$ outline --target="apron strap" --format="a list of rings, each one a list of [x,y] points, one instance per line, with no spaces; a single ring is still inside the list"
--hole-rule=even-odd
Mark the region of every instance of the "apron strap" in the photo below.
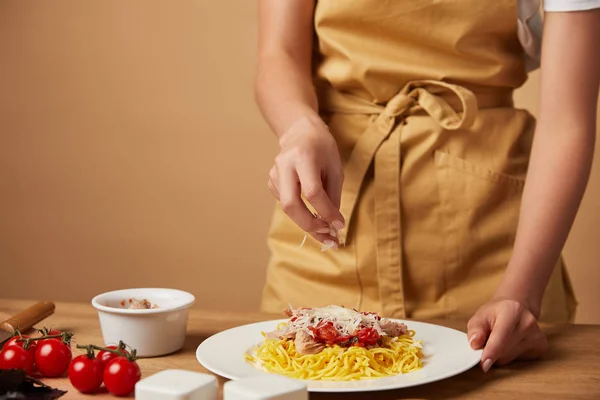
[[[342,192],[342,198],[340,210],[346,221],[346,232],[349,232],[353,215],[364,179],[380,147],[384,143],[395,128],[397,120],[422,110],[432,117],[442,128],[449,130],[465,129],[472,125],[475,119],[478,108],[476,97],[471,91],[459,86],[439,81],[424,80],[410,82],[394,97],[385,106],[377,105],[359,97],[339,92],[332,89],[322,92],[321,102],[325,109],[333,112],[344,113],[377,115],[358,140],[344,168],[345,179]],[[447,95],[449,91],[459,99],[463,112],[459,115],[440,94]],[[399,175],[400,163],[399,158],[395,168]]]
[[[382,301],[382,313],[387,316],[406,317],[406,309],[404,301],[401,207],[401,130],[397,127],[398,123],[402,124],[405,117],[424,111],[444,129],[455,130],[467,128],[473,124],[478,108],[476,96],[465,88],[439,81],[424,80],[410,82],[384,106],[378,105],[356,96],[341,93],[332,89],[320,93],[321,105],[330,112],[373,115],[372,119],[366,130],[359,138],[344,167],[345,180],[343,185],[340,211],[346,220],[346,243],[351,245],[350,231],[353,227],[352,220],[365,177],[370,167],[374,164],[374,168],[376,256],[380,297]],[[450,95],[455,95],[462,109],[460,115],[445,99]]]

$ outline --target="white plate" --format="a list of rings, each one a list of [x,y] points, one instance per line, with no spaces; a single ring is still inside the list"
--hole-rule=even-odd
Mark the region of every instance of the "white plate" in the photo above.
[[[411,321],[395,320],[403,323],[416,332],[415,338],[423,341],[423,368],[414,372],[383,378],[345,382],[317,381],[303,381],[311,392],[353,392],[395,389],[419,385],[444,379],[461,373],[473,367],[480,361],[481,351],[472,350],[469,345],[466,334],[456,330],[432,324]],[[261,332],[274,330],[279,323],[288,320],[275,320],[236,327],[216,334],[202,342],[197,349],[196,356],[199,362],[207,369],[216,374],[232,380],[254,376],[259,376],[267,373],[256,368],[245,361],[244,354],[255,345],[261,343],[263,339]]]

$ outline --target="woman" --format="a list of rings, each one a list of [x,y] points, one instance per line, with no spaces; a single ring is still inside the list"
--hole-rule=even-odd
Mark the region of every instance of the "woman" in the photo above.
[[[537,321],[561,322],[573,320],[576,302],[560,254],[588,181],[594,145],[596,109],[600,79],[600,0],[546,0],[541,61],[541,98],[538,124],[528,112],[514,108],[511,94],[526,81],[527,64],[539,51],[534,28],[538,2],[510,0],[493,1],[381,0],[340,1],[334,0],[261,0],[257,100],[265,117],[279,139],[280,150],[270,174],[269,188],[279,201],[268,238],[272,254],[263,296],[263,310],[275,313],[289,304],[304,307],[341,304],[400,318],[469,318],[468,335],[472,348],[484,348],[481,365],[484,371],[517,358],[537,358],[548,345]],[[338,250],[319,252],[317,241]],[[312,238],[300,247],[306,231]]]

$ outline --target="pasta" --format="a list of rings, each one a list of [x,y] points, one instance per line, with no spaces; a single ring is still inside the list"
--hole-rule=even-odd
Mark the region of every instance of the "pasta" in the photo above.
[[[268,334],[262,333],[266,340],[247,352],[245,356],[246,361],[271,373],[277,373],[288,377],[305,380],[321,380],[344,381],[368,379],[386,377],[416,371],[422,367],[421,341],[415,339],[415,331],[407,330],[398,336],[385,335],[379,338],[376,344],[359,346],[360,342],[353,341],[354,345],[331,343],[323,344],[314,353],[308,354],[300,352],[297,347],[298,338],[288,334],[291,332],[289,324],[280,324],[275,332]],[[319,333],[309,339],[318,343]],[[278,333],[288,333],[286,337],[277,338]],[[322,322],[313,322],[317,326],[324,326]]]

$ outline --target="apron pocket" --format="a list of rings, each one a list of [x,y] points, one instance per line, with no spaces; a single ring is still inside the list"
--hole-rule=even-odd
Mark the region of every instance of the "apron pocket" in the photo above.
[[[489,286],[500,278],[507,265],[511,255],[517,228],[521,198],[524,185],[524,180],[476,164],[442,151],[435,151],[436,174],[438,182],[441,222],[439,233],[443,235],[445,275],[448,293],[458,286],[469,289],[473,296],[487,297],[496,288]],[[460,308],[464,300],[450,298],[450,309]]]

